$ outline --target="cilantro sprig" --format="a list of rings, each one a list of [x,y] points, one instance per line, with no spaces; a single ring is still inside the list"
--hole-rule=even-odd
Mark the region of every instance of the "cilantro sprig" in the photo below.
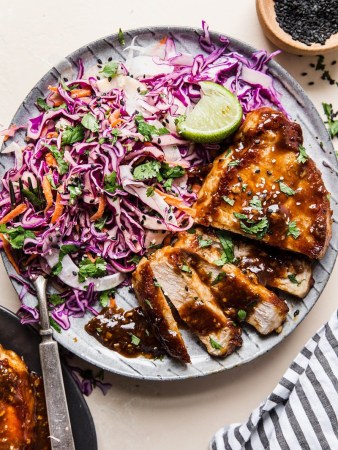
[[[26,230],[21,226],[11,228],[7,228],[5,224],[1,224],[0,227],[0,233],[5,234],[5,236],[9,243],[13,249],[22,249],[25,241],[28,238],[35,238],[35,234],[30,230]]]
[[[160,128],[156,128],[155,126],[148,123],[141,114],[137,114],[135,117],[135,122],[137,129],[140,134],[144,136],[144,140],[147,141],[152,141],[153,136],[155,135],[159,136],[163,135],[168,134],[170,133],[168,129],[164,127]]]
[[[80,261],[79,268],[78,277],[80,282],[82,283],[88,278],[98,278],[106,275],[106,268],[107,264],[103,258],[99,257],[94,261],[93,261],[87,257]]]

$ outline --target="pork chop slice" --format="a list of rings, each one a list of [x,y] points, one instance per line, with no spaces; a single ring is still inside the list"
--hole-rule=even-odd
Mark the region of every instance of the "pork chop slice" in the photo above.
[[[174,358],[186,363],[191,362],[189,355],[175,319],[171,310],[156,280],[149,262],[145,257],[139,263],[132,276],[133,287],[137,298],[155,334],[159,339],[167,353]]]
[[[276,247],[300,253],[313,259],[322,258],[326,252],[331,238],[331,213],[328,195],[320,173],[312,159],[307,156],[306,149],[302,146],[303,140],[301,127],[296,123],[292,122],[280,111],[265,107],[249,113],[234,138],[234,142],[227,151],[215,159],[212,169],[206,177],[195,204],[196,213],[195,221],[200,224],[226,230],[259,240]]]
[[[311,261],[307,258],[276,249],[265,248],[254,241],[248,240],[237,235],[202,227],[196,227],[191,231],[179,233],[175,247],[182,248],[198,254],[211,263],[221,264],[223,255],[227,252],[231,252],[226,259],[238,267],[252,282],[262,284],[269,287],[277,288],[283,291],[301,298],[305,297],[312,285],[312,266]]]
[[[209,288],[202,282],[194,271],[187,265],[185,252],[171,247],[164,247],[153,254],[150,258],[150,264],[158,283],[177,311],[181,318],[198,338],[205,346],[208,353],[214,356],[226,356],[242,345],[241,332],[241,328],[235,325],[230,318],[225,316],[215,300]]]

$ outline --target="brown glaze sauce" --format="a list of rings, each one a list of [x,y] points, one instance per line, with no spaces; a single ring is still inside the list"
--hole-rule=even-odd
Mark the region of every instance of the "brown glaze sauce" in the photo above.
[[[95,317],[85,326],[85,330],[99,341],[103,345],[108,348],[115,351],[124,356],[130,358],[141,356],[148,358],[161,358],[165,353],[156,337],[153,333],[145,317],[141,307],[139,307],[126,311],[121,308],[116,307],[107,307],[102,310],[99,315]]]

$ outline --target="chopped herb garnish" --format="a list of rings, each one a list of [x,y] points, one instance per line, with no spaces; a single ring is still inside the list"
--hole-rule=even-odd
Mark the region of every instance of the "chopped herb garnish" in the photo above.
[[[300,145],[299,148],[299,154],[297,158],[297,162],[301,164],[303,164],[308,160],[308,156],[306,150],[304,146]]]
[[[226,273],[222,272],[220,273],[219,273],[211,283],[211,286],[213,286],[217,284],[226,278]]]
[[[296,192],[291,188],[283,182],[281,181],[279,181],[280,191],[284,193],[288,196],[293,196]]]
[[[230,161],[228,165],[230,167],[234,167],[239,165],[241,161],[239,160],[232,160],[234,161]]]
[[[223,252],[220,259],[213,262],[218,266],[222,266],[227,263],[232,263],[234,260],[234,246],[233,241],[231,237],[227,232],[218,230],[216,233],[219,240],[223,249]]]
[[[191,273],[192,273],[191,268],[190,270],[189,266],[185,265],[182,265],[180,269],[181,269],[182,272]]]
[[[178,125],[186,120],[186,115],[181,115],[177,117],[176,117],[174,121],[175,125],[178,126]]]
[[[147,141],[151,141],[153,135],[158,135],[158,136],[170,133],[168,129],[166,128],[159,128],[159,129],[145,121],[144,117],[140,114],[139,114],[135,116],[135,121],[137,128],[138,132],[144,136],[144,140]]]
[[[119,64],[116,62],[115,61],[111,61],[111,62],[106,63],[100,73],[103,76],[107,78],[111,78],[117,75]]]
[[[220,350],[223,349],[222,345],[221,345],[216,341],[212,338],[210,336],[209,338],[211,346],[216,350]]]
[[[241,321],[245,320],[245,319],[247,315],[247,314],[245,310],[239,309],[237,313],[239,320]]]
[[[40,97],[36,101],[37,106],[42,110],[46,111],[63,109],[66,107],[66,103],[62,103],[62,104],[56,107],[49,106],[44,99]]]
[[[96,228],[101,231],[103,230],[101,229],[103,229],[108,218],[107,217],[103,217],[99,219],[94,223],[95,228]]]
[[[161,167],[161,173],[164,179],[178,178],[181,177],[185,174],[185,170],[182,166],[178,165],[174,166],[171,166],[167,163],[163,163]]]
[[[155,191],[154,187],[150,186],[151,187],[148,187],[146,191],[146,195],[147,197],[151,197],[154,196],[155,192]]]
[[[134,264],[138,264],[141,259],[141,256],[135,254],[133,257],[128,260],[128,262],[130,262]]]
[[[21,226],[11,228],[7,228],[5,224],[1,224],[0,227],[0,233],[6,234],[6,238],[10,244],[13,249],[22,249],[26,238],[31,238],[35,239],[35,235],[31,230],[27,230],[25,229]]]
[[[77,199],[82,193],[82,189],[81,185],[77,184],[78,185],[69,185],[67,186],[70,194],[70,203],[73,204],[75,203]]]
[[[120,44],[120,45],[124,46],[125,45],[125,41],[124,34],[121,28],[119,28],[118,35],[118,40]]]
[[[242,192],[245,192],[247,188],[248,184],[243,183],[242,186]]]
[[[233,206],[235,202],[235,200],[230,198],[226,196],[223,196],[222,198],[225,202],[231,206]]]
[[[138,346],[140,343],[140,338],[136,336],[133,334],[131,334],[131,343],[136,346]]]
[[[62,145],[71,145],[75,143],[83,140],[84,136],[85,130],[82,124],[79,124],[75,126],[76,127],[70,126],[66,127],[62,134]]]
[[[206,239],[201,235],[199,235],[197,236],[199,247],[202,248],[208,247],[212,245],[213,241],[212,239]]]
[[[50,302],[53,306],[57,306],[63,304],[65,301],[64,297],[63,299],[59,294],[57,294],[54,293],[49,296],[49,304]]]
[[[152,160],[138,166],[134,169],[133,174],[134,178],[141,181],[157,177],[160,175],[160,171],[161,165],[158,161]]]
[[[168,191],[169,190],[171,190],[172,186],[173,180],[174,179],[170,178],[168,179],[163,183],[163,187]]]
[[[145,299],[145,303],[149,306],[150,309],[153,309],[153,307],[151,303],[148,299]]]
[[[59,274],[62,270],[62,261],[64,257],[68,254],[74,253],[78,251],[78,246],[74,244],[65,244],[60,247],[60,249],[58,262],[56,265],[55,264],[51,270],[51,274],[55,276]]]
[[[289,273],[288,278],[292,283],[299,285],[301,282],[298,281],[296,277],[296,274],[290,274]]]
[[[85,128],[86,128],[93,132],[97,132],[99,129],[99,125],[96,119],[93,114],[89,113],[88,113],[82,118],[81,123]]]
[[[107,264],[103,258],[99,257],[93,262],[87,257],[80,261],[79,268],[78,277],[80,282],[83,283],[86,279],[90,277],[97,278],[104,276],[106,273],[106,268]]]
[[[69,165],[64,159],[63,151],[59,150],[56,145],[49,145],[45,143],[43,145],[48,148],[54,157],[57,163],[58,167],[58,172],[62,175],[66,174],[68,172],[69,166]]]
[[[160,287],[160,285],[155,277],[153,280],[154,284],[156,287]]]
[[[233,214],[236,218],[245,220],[248,219],[248,216],[245,214],[234,212]]]
[[[264,216],[260,221],[250,226],[246,225],[244,222],[240,221],[240,226],[243,231],[248,234],[255,234],[257,239],[262,239],[265,235],[267,232],[269,227],[269,223],[267,217]]]
[[[115,294],[115,290],[114,289],[110,289],[102,292],[99,297],[99,302],[102,307],[106,307],[109,306],[110,302],[110,300],[113,296]]]
[[[254,209],[258,210],[258,211],[262,210],[262,205],[261,201],[258,196],[254,196],[250,202],[249,203],[250,206]]]
[[[297,239],[300,235],[301,234],[297,226],[295,221],[291,221],[288,223],[288,227],[287,236],[291,235],[294,239]]]
[[[322,103],[325,115],[326,115],[327,119],[328,127],[331,138],[332,138],[338,135],[338,120],[334,118],[338,115],[333,111],[332,104]]]
[[[117,179],[117,173],[114,171],[109,174],[110,175],[105,175],[104,180],[104,190],[105,190],[110,193],[115,193],[116,189],[120,188],[116,181]]]
[[[191,228],[187,230],[187,233],[192,234],[196,234],[196,229],[195,228]]]
[[[59,333],[61,333],[61,328],[59,324],[50,316],[49,321],[51,326]]]

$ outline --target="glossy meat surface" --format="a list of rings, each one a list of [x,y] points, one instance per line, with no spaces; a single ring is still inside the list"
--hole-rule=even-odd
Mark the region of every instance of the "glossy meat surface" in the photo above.
[[[275,288],[302,298],[307,294],[312,284],[312,263],[305,257],[296,255],[276,249],[272,249],[264,247],[259,243],[241,237],[237,235],[228,233],[228,238],[232,244],[234,263],[253,283]],[[175,247],[182,248],[200,255],[211,263],[220,260],[222,254],[224,250],[215,230],[209,228],[199,227],[195,227],[194,233],[184,232],[179,234]]]
[[[292,122],[281,112],[268,108],[261,108],[248,114],[244,122],[235,136],[233,145],[223,154],[216,159],[199,192],[196,204],[196,222],[203,225],[232,231],[253,239],[261,240],[270,245],[300,253],[314,259],[323,257],[327,249],[331,236],[331,214],[327,191],[322,180],[320,172],[311,158],[301,159],[300,150],[303,140],[300,126]]]
[[[149,322],[156,336],[158,336],[164,348],[170,356],[187,363],[191,360],[171,310],[156,279],[153,271],[148,260],[143,258],[140,262],[132,277],[133,285],[138,301],[149,320]]]
[[[174,249],[170,247],[165,247],[155,252],[151,257],[150,263],[157,280],[161,287],[164,293],[170,300],[176,309],[181,318],[204,345],[209,354],[216,356],[225,356],[231,354],[236,348],[241,346],[242,343],[240,327],[236,326],[231,319],[224,314],[218,305],[210,289],[199,277],[194,270],[190,267],[186,253],[178,249]]]
[[[12,351],[4,349],[0,344],[0,450],[19,449],[36,450],[49,449],[48,430],[41,379],[35,376],[30,374],[24,362],[17,354]]]

